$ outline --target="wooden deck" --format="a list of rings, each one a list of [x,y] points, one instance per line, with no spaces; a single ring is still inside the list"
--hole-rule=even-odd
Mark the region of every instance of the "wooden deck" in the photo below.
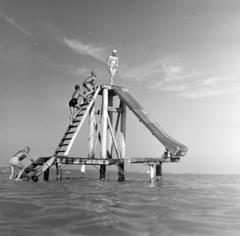
[[[84,157],[77,157],[61,156],[57,156],[56,161],[58,163],[74,165],[117,165],[122,163],[123,164],[145,164],[143,163],[150,164],[167,163],[172,162],[176,162],[180,161],[180,157],[174,157],[166,159],[161,157],[156,158],[154,157],[134,157],[122,159],[109,159],[95,158],[91,159]],[[44,163],[51,157],[41,157],[37,159],[38,164]]]

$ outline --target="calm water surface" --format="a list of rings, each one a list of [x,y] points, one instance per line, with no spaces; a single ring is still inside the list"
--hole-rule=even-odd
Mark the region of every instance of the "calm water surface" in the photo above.
[[[30,182],[16,182],[7,180],[9,173],[0,172],[0,235],[17,235],[21,236],[34,235],[123,235],[134,235],[138,236],[153,235],[240,235],[240,175],[227,176],[223,175],[189,175],[179,174],[175,175],[165,174],[160,182],[152,184],[148,182],[146,175],[138,173],[126,173],[127,182],[123,183],[116,182],[116,172],[108,172],[107,179],[103,182],[99,181],[97,171],[92,171],[83,176],[77,171],[71,171],[71,173],[65,174],[62,182],[51,181],[34,183]]]

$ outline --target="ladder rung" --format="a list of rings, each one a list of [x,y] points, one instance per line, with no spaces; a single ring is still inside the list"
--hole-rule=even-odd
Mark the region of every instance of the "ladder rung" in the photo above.
[[[65,150],[57,150],[56,153],[61,153],[67,151]]]
[[[74,134],[76,132],[74,131],[69,131],[71,132],[66,132],[65,135]]]
[[[59,147],[68,146],[70,144],[60,144]]]
[[[64,143],[65,140],[71,140],[73,138],[64,138],[62,139]]]
[[[79,126],[77,125],[71,125],[69,126],[71,130],[71,128],[75,128]]]

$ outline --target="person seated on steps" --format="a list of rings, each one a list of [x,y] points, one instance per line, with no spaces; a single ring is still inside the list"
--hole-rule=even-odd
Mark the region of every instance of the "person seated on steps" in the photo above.
[[[95,81],[97,76],[96,75],[94,71],[91,71],[91,75],[84,80],[83,82],[83,86],[85,90],[85,91],[84,95],[90,98],[91,98],[91,97],[96,89],[96,85]]]
[[[87,100],[87,101],[89,100],[85,95],[81,93],[80,85],[75,85],[75,90],[72,95],[70,102],[69,100],[70,116],[70,125],[73,125],[73,122],[76,118],[76,116],[79,112],[81,108],[81,104],[83,103],[83,99],[79,104],[78,101],[81,96],[82,98]]]
[[[29,147],[25,147],[25,148],[21,150],[14,154],[12,158],[10,160],[10,169],[11,173],[9,178],[10,180],[13,179],[15,169],[20,169],[20,171],[14,180],[19,181],[22,176],[22,175],[25,170],[25,168],[22,162],[25,159],[27,159],[34,163],[34,161],[33,159],[29,157],[30,148]]]

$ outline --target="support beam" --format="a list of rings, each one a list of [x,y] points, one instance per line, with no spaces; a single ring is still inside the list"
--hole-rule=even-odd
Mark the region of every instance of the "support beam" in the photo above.
[[[102,131],[101,153],[101,158],[106,159],[107,157],[107,125],[108,107],[108,90],[107,88],[103,88],[102,101],[102,119],[101,117],[102,125]],[[105,178],[106,167],[105,165],[101,165],[100,168],[100,180],[104,180]]]
[[[113,97],[109,92],[108,97],[108,116],[109,120],[107,121],[111,124],[109,124],[108,135],[108,141],[107,156],[108,158],[112,158],[112,147],[111,149],[113,141],[110,128],[111,128],[113,121],[113,115],[111,111],[109,111],[109,106],[112,107],[113,105]]]
[[[123,159],[127,158],[126,157],[126,104],[123,102],[121,102],[121,107],[122,111],[121,116],[120,133],[120,157]],[[124,171],[124,163],[122,163],[118,165],[118,181],[123,181],[125,180]]]
[[[89,112],[89,134],[88,141],[89,145],[88,150],[89,148],[88,153],[88,158],[94,158],[94,140],[95,124],[96,124],[95,117],[95,105],[93,102],[93,105]]]
[[[58,181],[62,181],[62,173],[63,175],[62,168],[62,163],[61,162],[57,162],[55,166],[56,166],[56,180]]]
[[[154,182],[155,180],[155,174],[154,165],[150,164],[152,165],[149,165],[149,172],[150,182]]]
[[[100,165],[100,180],[105,180],[106,166],[107,165]]]
[[[126,105],[123,101],[121,105],[122,109],[121,117],[120,132],[120,150],[121,158],[125,158],[126,156]]]
[[[45,172],[44,170],[43,177],[44,182],[45,181],[49,181],[49,177],[50,169],[49,167]]]
[[[124,168],[124,163],[119,163],[118,166],[118,181],[120,182],[124,182],[125,181]]]
[[[102,102],[102,134],[101,151],[101,156],[104,160],[107,156],[107,126],[108,104],[108,89],[106,88],[103,89]]]
[[[59,178],[59,165],[58,164],[59,160],[58,159],[55,165],[56,169],[56,179],[58,182]]]

